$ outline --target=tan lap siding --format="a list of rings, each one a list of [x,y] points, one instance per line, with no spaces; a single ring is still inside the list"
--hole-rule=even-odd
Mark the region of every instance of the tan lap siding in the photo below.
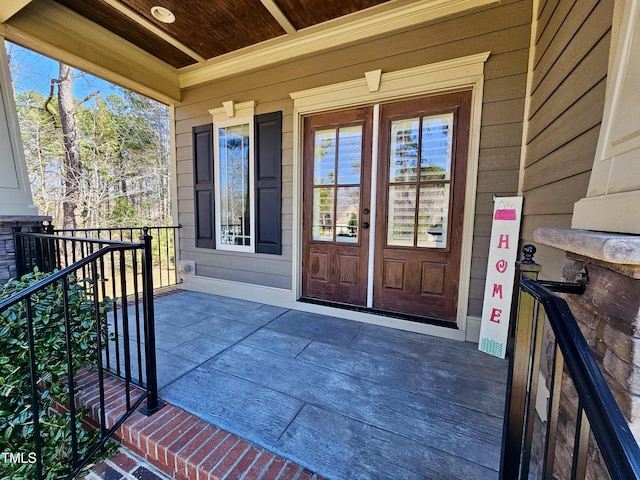
[[[469,315],[480,315],[491,219],[492,195],[514,194],[518,188],[518,173],[532,5],[529,0],[504,2],[403,32],[385,35],[369,41],[310,56],[183,92],[183,101],[176,109],[179,220],[183,225],[181,241],[182,258],[196,260],[199,274],[219,278],[291,289],[293,217],[293,103],[289,96],[290,92],[361,78],[365,71],[380,69],[389,72],[488,51],[492,53],[486,64],[476,213]],[[195,249],[191,161],[191,127],[210,121],[207,111],[230,99],[241,102],[255,99],[257,114],[283,110],[283,256],[263,255]]]
[[[596,149],[603,109],[613,4],[613,0],[550,0],[541,3],[536,34],[530,108],[528,119],[523,185],[524,203],[523,241],[532,243],[534,229],[538,227],[570,227],[574,202],[585,196]],[[543,265],[544,276],[559,279],[564,253],[538,245],[537,261]]]

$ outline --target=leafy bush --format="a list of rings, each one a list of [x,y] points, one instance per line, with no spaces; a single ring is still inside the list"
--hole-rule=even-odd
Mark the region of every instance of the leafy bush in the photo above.
[[[64,311],[64,295],[62,283],[56,282],[32,295],[32,304],[35,356],[38,375],[38,401],[43,468],[43,476],[48,480],[64,477],[69,471],[72,456],[70,422],[76,423],[79,459],[99,440],[99,431],[88,431],[82,426],[81,417],[84,411],[76,411],[76,418],[72,419],[70,413],[60,414],[52,410],[55,403],[66,405],[69,398],[67,383],[67,350],[65,340]],[[0,313],[0,453],[22,454],[23,463],[0,458],[0,478],[23,479],[36,479],[36,465],[32,463],[35,459],[35,445],[31,389],[29,347],[26,308],[23,301]],[[85,286],[92,284],[92,280],[85,279],[81,281],[70,279],[67,292],[72,340],[72,366],[74,374],[83,366],[95,364],[97,352],[97,334],[94,316],[95,308],[92,299],[88,297]],[[36,272],[5,284],[0,295],[0,301],[4,300],[50,275]],[[105,309],[109,306],[106,300],[100,307]],[[106,325],[102,337],[106,340]]]

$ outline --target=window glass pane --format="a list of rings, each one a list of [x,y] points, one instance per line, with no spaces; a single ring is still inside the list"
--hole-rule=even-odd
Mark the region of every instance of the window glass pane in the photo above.
[[[250,232],[250,211],[249,206],[251,201],[249,183],[249,124],[244,124],[229,127],[219,128],[219,152],[220,174],[219,184],[220,190],[221,240],[222,245],[240,245],[249,246],[251,241]]]
[[[334,223],[333,219],[334,207],[334,187],[326,187],[324,188],[314,188],[313,195],[312,239],[318,241],[333,241],[333,230]]]
[[[417,177],[419,144],[418,143],[419,135],[419,118],[409,119],[393,121],[391,127],[389,177],[389,183],[415,181]]]
[[[421,180],[449,180],[451,176],[451,162],[453,131],[453,113],[448,114],[423,118],[422,135],[421,162]]]
[[[358,234],[360,203],[360,187],[338,187],[337,192],[336,217],[336,241],[346,243],[358,243]]]
[[[335,182],[335,167],[336,145],[336,132],[333,128],[332,130],[317,131],[315,134],[314,153],[314,185],[319,185],[328,184],[333,185]]]
[[[416,185],[391,185],[389,188],[389,193],[387,231],[387,244],[394,246],[414,246],[414,241],[416,198]]]
[[[447,243],[448,215],[450,184],[423,184],[420,189],[418,220],[417,247],[442,248],[446,248]]]
[[[362,148],[362,126],[352,126],[339,129],[338,167],[338,184],[360,184],[360,179]]]

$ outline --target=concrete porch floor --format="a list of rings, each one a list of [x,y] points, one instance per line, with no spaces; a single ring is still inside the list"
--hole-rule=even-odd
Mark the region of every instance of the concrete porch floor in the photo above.
[[[476,345],[234,299],[188,291],[181,291],[155,300],[157,356],[160,395],[164,400],[236,435],[299,464],[328,479],[490,479],[498,477],[507,362],[478,352]]]

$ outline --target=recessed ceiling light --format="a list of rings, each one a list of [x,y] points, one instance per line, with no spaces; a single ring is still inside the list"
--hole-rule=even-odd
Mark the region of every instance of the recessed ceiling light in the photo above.
[[[164,7],[160,6],[155,6],[151,8],[151,12],[154,18],[155,18],[161,22],[169,24],[175,22],[176,19],[174,14],[168,9]]]

